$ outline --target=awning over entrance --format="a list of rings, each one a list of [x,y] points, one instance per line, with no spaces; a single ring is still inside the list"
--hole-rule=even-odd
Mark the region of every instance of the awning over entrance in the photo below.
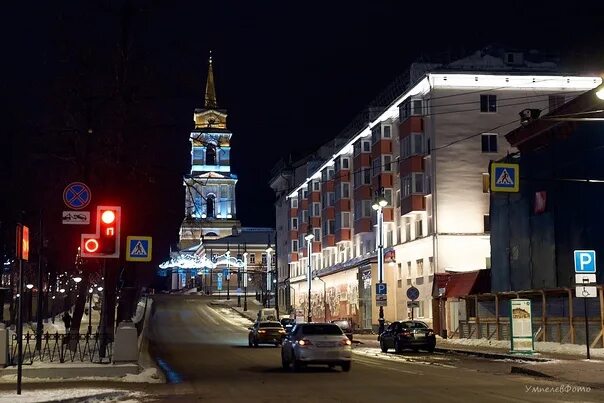
[[[455,298],[475,294],[486,293],[490,292],[490,270],[478,270],[478,271],[459,273],[452,273],[446,284],[445,291],[445,296],[448,298]]]

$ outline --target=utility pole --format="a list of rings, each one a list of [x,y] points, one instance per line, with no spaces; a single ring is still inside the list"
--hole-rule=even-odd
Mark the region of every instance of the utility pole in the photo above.
[[[37,285],[38,289],[37,300],[37,308],[36,313],[37,317],[36,338],[36,351],[40,351],[43,331],[42,315],[43,311],[43,278],[42,273],[43,259],[42,255],[44,238],[43,233],[43,219],[42,210],[40,210],[39,223],[39,228],[38,259]]]

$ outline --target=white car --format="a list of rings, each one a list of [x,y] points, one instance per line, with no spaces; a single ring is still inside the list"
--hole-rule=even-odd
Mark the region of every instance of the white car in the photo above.
[[[324,364],[330,367],[340,366],[344,372],[348,372],[351,368],[351,361],[352,357],[351,342],[344,334],[338,325],[327,323],[303,323],[301,324],[296,324],[289,335],[283,341],[281,352],[282,365],[284,369],[288,369],[292,364],[295,371],[308,364]]]

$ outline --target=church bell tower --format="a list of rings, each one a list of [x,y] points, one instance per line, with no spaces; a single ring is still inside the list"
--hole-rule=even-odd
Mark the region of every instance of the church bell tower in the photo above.
[[[184,177],[185,195],[185,216],[180,229],[180,250],[199,244],[200,240],[221,238],[233,234],[234,228],[238,231],[242,225],[236,218],[236,199],[235,195],[237,176],[231,172],[230,159],[230,141],[233,133],[227,128],[227,111],[218,107],[214,78],[212,56],[210,52],[204,107],[195,109],[193,114],[194,122],[194,127],[190,134],[189,139],[191,143],[191,172]]]

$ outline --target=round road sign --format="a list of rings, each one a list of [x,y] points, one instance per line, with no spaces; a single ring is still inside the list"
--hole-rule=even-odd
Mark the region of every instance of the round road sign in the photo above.
[[[407,298],[412,301],[414,301],[418,299],[420,294],[419,290],[415,287],[413,286],[409,288],[408,288],[406,292]]]
[[[91,199],[91,192],[89,187],[85,184],[81,182],[73,182],[66,186],[63,193],[63,199],[65,204],[69,207],[76,210],[81,209],[85,207],[90,203]]]

